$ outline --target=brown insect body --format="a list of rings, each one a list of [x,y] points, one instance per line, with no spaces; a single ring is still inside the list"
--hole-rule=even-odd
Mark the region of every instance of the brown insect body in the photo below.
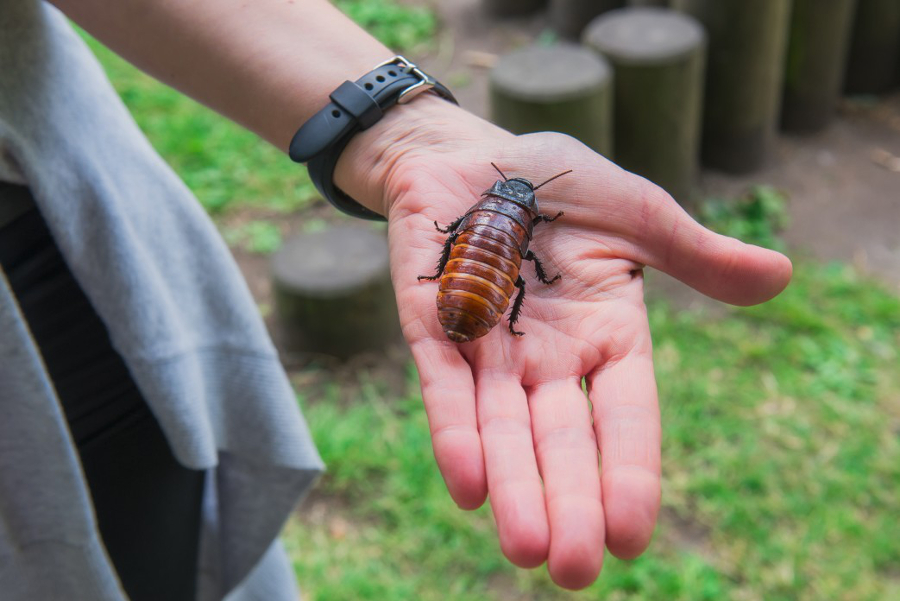
[[[457,230],[459,234],[453,247],[441,278],[437,301],[439,321],[448,337],[455,342],[465,342],[485,335],[498,323],[507,310],[511,296],[515,290],[522,259],[527,251],[533,230],[532,220],[538,215],[521,205],[488,196],[472,208]]]
[[[437,298],[438,318],[446,335],[455,342],[467,342],[485,335],[496,325],[507,310],[513,291],[519,289],[509,321],[510,333],[522,335],[514,329],[524,298],[525,283],[519,273],[523,259],[534,261],[538,277],[543,283],[553,283],[559,276],[548,281],[539,260],[528,250],[535,224],[552,221],[561,215],[551,218],[539,212],[533,184],[521,178],[505,179],[498,180],[469,211],[441,232],[449,234],[435,276],[420,276],[419,279],[441,279]]]

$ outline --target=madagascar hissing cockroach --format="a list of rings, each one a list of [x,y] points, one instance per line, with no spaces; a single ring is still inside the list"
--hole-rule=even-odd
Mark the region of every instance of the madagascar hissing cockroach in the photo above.
[[[435,225],[439,232],[448,234],[435,274],[431,276],[418,276],[419,280],[441,280],[437,297],[438,317],[445,333],[454,342],[467,342],[485,335],[497,324],[508,307],[511,294],[518,288],[509,319],[509,331],[518,337],[524,334],[515,330],[525,295],[525,282],[520,274],[521,260],[533,261],[538,279],[545,284],[552,284],[562,276],[548,278],[540,261],[528,247],[536,224],[543,222],[551,222],[563,215],[562,211],[552,217],[540,213],[535,191],[555,179],[572,171],[566,171],[552,177],[536,187],[528,180],[521,178],[508,179],[498,167],[491,163],[504,180],[497,180],[467,212],[445,228]]]

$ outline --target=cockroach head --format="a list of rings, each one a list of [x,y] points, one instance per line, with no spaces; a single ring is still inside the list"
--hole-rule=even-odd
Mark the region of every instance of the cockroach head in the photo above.
[[[496,196],[510,200],[526,207],[538,214],[538,203],[535,195],[535,191],[554,180],[572,172],[572,170],[568,170],[553,176],[536,187],[529,180],[522,178],[517,178],[509,179],[496,164],[490,163],[494,168],[503,178],[503,180],[498,180],[485,194]]]
[[[497,180],[489,190],[485,194],[505,199],[520,205],[536,213],[538,212],[538,206],[533,184],[528,180],[521,178],[514,178],[505,181],[501,180]]]

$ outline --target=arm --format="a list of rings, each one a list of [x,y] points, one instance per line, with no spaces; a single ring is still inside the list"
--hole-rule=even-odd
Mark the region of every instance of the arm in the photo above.
[[[284,152],[297,128],[328,102],[328,95],[345,80],[354,80],[395,54],[352,22],[326,0],[124,0],[111,3],[100,0],[53,0],[54,4],[95,37],[141,69],[249,129]],[[336,171],[336,181],[342,189],[371,209],[385,213],[378,184],[368,181],[368,171],[361,168],[347,169],[348,164],[373,166],[375,156],[363,150],[399,121],[433,119],[433,113],[466,113],[428,95],[399,111],[389,111],[383,120],[353,140],[341,158]]]
[[[643,300],[643,265],[657,267],[716,299],[737,304],[761,303],[784,289],[791,275],[790,261],[778,254],[711,233],[692,220],[667,194],[649,182],[624,171],[571,138],[557,134],[512,135],[428,94],[388,112],[378,124],[355,137],[342,156],[334,177],[340,187],[368,207],[388,216],[392,269],[404,333],[418,367],[437,461],[453,499],[464,509],[476,508],[490,495],[503,552],[516,566],[533,567],[547,561],[552,579],[563,587],[578,588],[591,584],[600,571],[604,546],[620,558],[636,557],[647,547],[655,524],[660,494],[660,427],[649,330]],[[392,54],[322,0],[243,2],[232,0],[124,0],[113,4],[92,0],[57,2],[76,21],[135,64],[252,130],[283,150],[298,127],[327,102],[327,95],[346,79],[355,80]],[[435,316],[436,285],[416,282],[433,265],[443,239],[431,222],[448,223],[463,213],[495,179],[492,160],[510,173],[538,180],[572,168],[571,179],[540,191],[542,211],[566,211],[559,224],[540,233],[534,242],[564,279],[548,290],[534,286],[518,325],[530,334],[517,339],[500,327],[478,341],[458,346],[445,338]],[[592,415],[581,391],[582,377],[587,381]]]
[[[327,102],[328,94],[346,79],[354,80],[378,63],[391,57],[393,53],[346,18],[326,0],[274,0],[262,1],[230,0],[124,0],[112,3],[99,0],[56,0],[55,4],[81,26],[139,68],[239,123],[284,151],[298,127]]]

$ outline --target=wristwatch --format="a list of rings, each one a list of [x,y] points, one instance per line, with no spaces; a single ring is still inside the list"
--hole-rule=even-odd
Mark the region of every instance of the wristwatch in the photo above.
[[[397,104],[405,104],[420,94],[429,91],[453,103],[458,104],[450,91],[406,58],[398,55],[373,69],[355,82],[346,81],[330,94],[331,102],[300,127],[290,143],[289,157],[296,162],[306,163],[310,177],[319,192],[336,208],[350,215],[366,219],[384,221],[385,217],[364,207],[333,184],[333,173],[340,154],[353,136],[377,123],[386,111]]]

